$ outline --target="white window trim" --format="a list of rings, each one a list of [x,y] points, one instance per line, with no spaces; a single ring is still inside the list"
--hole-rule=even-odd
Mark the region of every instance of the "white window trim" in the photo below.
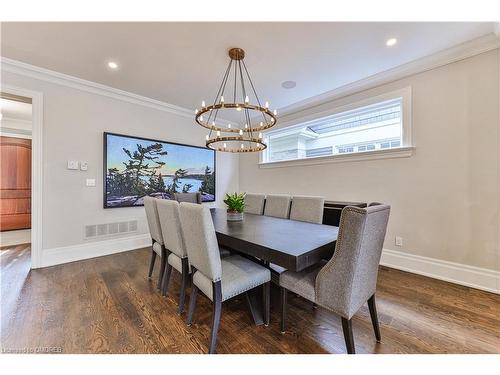
[[[403,88],[351,103],[314,114],[292,120],[282,125],[278,130],[288,129],[291,131],[319,118],[333,115],[339,113],[374,104],[399,97],[401,97],[403,110],[402,118],[403,124],[402,146],[397,148],[342,154],[295,159],[265,162],[267,156],[268,149],[259,154],[259,168],[270,168],[296,166],[312,165],[343,162],[355,162],[369,160],[408,157],[413,155],[415,148],[412,143],[412,128],[411,124],[412,114],[411,100],[412,94],[411,86]],[[268,133],[272,134],[273,130]]]

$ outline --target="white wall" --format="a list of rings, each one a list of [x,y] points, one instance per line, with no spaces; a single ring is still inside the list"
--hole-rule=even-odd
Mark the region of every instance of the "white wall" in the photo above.
[[[412,134],[416,151],[413,157],[275,168],[259,168],[257,154],[240,155],[240,191],[319,195],[331,200],[356,201],[379,201],[389,203],[392,207],[385,248],[426,257],[494,270],[500,270],[499,236],[500,149],[499,117],[500,61],[497,49],[362,92],[279,118],[280,122],[292,122],[300,118],[390,91],[412,86]],[[396,247],[393,240],[396,235],[404,237],[404,247]]]
[[[43,134],[43,248],[45,252],[55,249],[64,249],[85,252],[85,246],[90,242],[83,239],[84,225],[137,219],[139,223],[138,234],[147,234],[148,230],[143,207],[103,209],[103,132],[106,131],[196,145],[204,145],[205,133],[200,127],[196,125],[193,118],[109,97],[3,70],[1,83],[44,93]],[[208,206],[221,205],[224,192],[238,191],[238,160],[236,155],[218,153],[216,166],[217,202]],[[88,161],[88,171],[66,170],[66,162],[70,160]],[[97,187],[85,187],[85,178],[96,178]],[[94,246],[95,251],[94,255],[100,255],[98,246]],[[63,256],[60,261],[74,258]],[[46,265],[52,262],[42,262]]]

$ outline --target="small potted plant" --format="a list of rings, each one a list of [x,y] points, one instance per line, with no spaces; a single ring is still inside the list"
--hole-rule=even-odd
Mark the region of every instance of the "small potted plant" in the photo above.
[[[224,202],[227,206],[227,221],[239,221],[243,220],[243,213],[245,205],[245,197],[246,193],[239,193],[235,193],[231,194],[226,194]]]

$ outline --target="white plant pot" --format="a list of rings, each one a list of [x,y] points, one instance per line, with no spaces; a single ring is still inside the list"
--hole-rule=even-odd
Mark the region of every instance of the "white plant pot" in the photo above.
[[[227,221],[242,221],[243,219],[243,213],[235,212],[233,212],[227,211]]]

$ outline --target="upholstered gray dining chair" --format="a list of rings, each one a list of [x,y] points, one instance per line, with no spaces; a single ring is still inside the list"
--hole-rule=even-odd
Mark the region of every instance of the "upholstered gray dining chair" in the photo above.
[[[245,196],[245,205],[244,212],[252,214],[262,215],[263,213],[264,206],[265,200],[265,195],[263,194],[257,194],[247,193]]]
[[[265,325],[269,325],[270,291],[270,270],[248,259],[238,255],[229,256],[221,259],[214,227],[209,209],[200,205],[185,203],[180,203],[180,214],[182,229],[189,260],[192,270],[192,284],[187,323],[191,326],[198,290],[201,290],[213,303],[213,319],[209,353],[215,353],[217,336],[221,313],[221,306],[222,302],[257,287],[263,284],[264,312]]]
[[[156,203],[158,199],[148,196],[144,198],[144,205],[149,229],[152,242],[152,249],[148,277],[151,277],[153,270],[157,254],[161,257],[161,263],[157,287],[160,288],[166,264],[166,250],[164,244]]]
[[[380,332],[376,309],[375,298],[376,286],[379,264],[391,206],[376,203],[372,203],[366,208],[361,208],[349,206],[344,208],[341,215],[338,238],[333,256],[328,262],[324,262],[300,272],[286,271],[280,275],[281,299],[282,305],[281,332],[285,332],[287,292],[291,291],[319,305],[340,315],[348,354],[355,353],[355,349],[351,318],[367,300],[377,343],[381,340]]]
[[[290,220],[295,220],[321,224],[323,220],[324,203],[325,199],[322,197],[312,196],[293,196],[291,205],[290,214]]]
[[[201,194],[200,192],[197,192],[193,193],[174,193],[174,199],[178,202],[186,202],[200,204],[202,203],[202,199]]]
[[[171,200],[157,200],[157,208],[159,216],[163,238],[167,256],[167,263],[162,282],[161,289],[162,295],[166,296],[168,288],[170,276],[173,268],[177,270],[181,275],[181,286],[179,302],[179,315],[184,311],[185,295],[186,289],[189,279],[189,265],[182,232],[181,228],[179,212],[179,202]]]
[[[291,196],[287,195],[277,194],[272,195],[267,195],[265,203],[264,214],[265,216],[269,216],[288,219],[289,215],[290,208]]]
[[[202,196],[200,192],[195,192],[197,193],[174,193],[174,198],[178,203],[185,202],[190,203],[201,204],[202,202]],[[221,257],[223,257],[231,255],[231,250],[223,248],[222,249],[221,247],[220,252]]]

